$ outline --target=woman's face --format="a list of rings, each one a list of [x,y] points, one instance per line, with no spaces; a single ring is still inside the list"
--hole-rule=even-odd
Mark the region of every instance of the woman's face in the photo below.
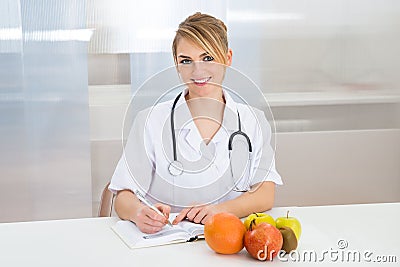
[[[222,94],[222,87],[221,87],[224,76],[226,65],[215,62],[214,58],[201,48],[189,40],[183,38],[178,41],[176,53],[178,65],[178,71],[182,80],[188,87],[189,91],[189,95],[191,98],[198,97],[203,97],[220,98]],[[232,53],[230,49],[227,55],[227,65],[231,65],[231,59]]]

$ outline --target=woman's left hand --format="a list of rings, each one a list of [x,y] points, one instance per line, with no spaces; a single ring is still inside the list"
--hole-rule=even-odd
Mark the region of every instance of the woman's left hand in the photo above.
[[[215,214],[223,211],[216,205],[204,205],[202,206],[195,206],[183,209],[177,216],[172,223],[176,224],[185,219],[186,219],[195,223],[199,223],[203,224],[210,218]]]

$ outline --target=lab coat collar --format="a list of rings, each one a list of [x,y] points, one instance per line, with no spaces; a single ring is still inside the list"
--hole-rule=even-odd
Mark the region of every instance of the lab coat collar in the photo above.
[[[182,91],[181,97],[178,100],[175,111],[175,130],[178,136],[179,135],[185,136],[185,140],[191,147],[197,151],[200,151],[200,147],[202,140],[202,138],[193,120],[185,99],[185,95],[189,92],[187,88]],[[227,140],[232,133],[238,130],[238,125],[237,104],[226,90],[223,90],[223,94],[225,99],[225,107],[222,125],[220,129],[213,138],[211,142],[218,143]]]
[[[238,117],[237,113],[238,111],[237,104],[226,90],[223,90],[224,97],[226,103],[224,112],[223,123],[222,127],[223,127],[228,131],[233,132],[238,130]]]

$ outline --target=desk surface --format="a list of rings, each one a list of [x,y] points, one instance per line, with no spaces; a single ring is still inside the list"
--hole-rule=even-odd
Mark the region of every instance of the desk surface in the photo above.
[[[275,208],[268,212],[275,218],[284,215],[289,208],[292,216],[297,217],[302,223],[302,236],[297,250],[298,254],[287,255],[284,262],[276,258],[271,262],[263,263],[249,257],[244,248],[240,253],[233,255],[223,255],[217,254],[210,250],[204,240],[191,243],[176,244],[159,247],[131,250],[118,238],[110,228],[118,218],[91,218],[64,220],[13,223],[6,223],[0,224],[0,266],[129,266],[138,266],[138,262],[144,266],[180,266],[185,263],[189,266],[259,266],[263,264],[278,266],[308,266],[315,261],[315,257],[309,260],[312,253],[323,265],[355,265],[364,266],[367,261],[371,261],[368,266],[382,266],[374,261],[393,261],[384,266],[398,266],[400,259],[400,233],[399,229],[400,215],[400,203],[385,203],[383,204],[371,204],[280,208]],[[356,254],[360,255],[360,263],[353,263],[358,259]],[[345,248],[338,248],[347,244]]]

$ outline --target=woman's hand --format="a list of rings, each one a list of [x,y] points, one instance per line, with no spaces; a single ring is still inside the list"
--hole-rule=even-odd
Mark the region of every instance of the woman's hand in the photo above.
[[[202,206],[195,206],[183,209],[177,216],[172,223],[176,224],[185,219],[185,218],[192,222],[197,223],[205,224],[205,222],[215,214],[218,213],[223,212],[222,208],[221,210],[217,205],[206,205]]]
[[[134,222],[139,229],[144,233],[150,234],[155,233],[159,231],[168,223],[168,219],[171,208],[167,205],[159,203],[153,205],[160,210],[165,216],[162,216],[147,206],[143,204],[137,211]]]

